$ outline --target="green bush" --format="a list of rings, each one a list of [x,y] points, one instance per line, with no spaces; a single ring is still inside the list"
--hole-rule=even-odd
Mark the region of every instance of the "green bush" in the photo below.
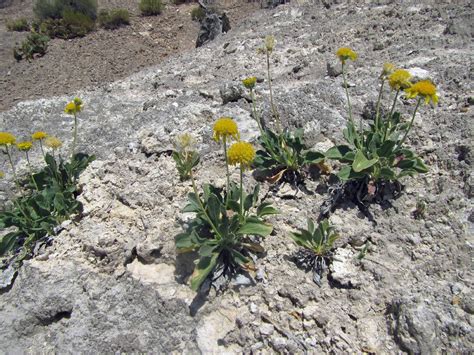
[[[191,11],[191,17],[193,21],[200,21],[205,17],[205,13],[201,6],[195,6]]]
[[[129,14],[128,10],[124,9],[116,9],[111,11],[103,10],[100,11],[98,17],[98,22],[100,26],[106,29],[115,29],[123,25],[129,25],[130,23],[129,18]]]
[[[35,32],[31,32],[28,36],[22,43],[19,48],[15,48],[13,53],[16,60],[26,59],[28,60],[34,59],[35,54],[38,54],[38,56],[42,56],[46,53],[48,41],[51,39],[44,35]]]
[[[8,20],[7,19],[6,26],[9,32],[10,31],[15,31],[19,32],[24,31],[29,31],[29,25],[27,19],[23,18],[18,18],[20,19]]]
[[[83,36],[94,29],[94,22],[87,16],[81,13],[66,11],[64,13],[64,18],[60,19],[48,19],[42,22],[40,26],[40,32],[52,38],[57,38],[68,39]]]
[[[97,0],[37,0],[34,5],[33,10],[35,14],[40,20],[51,19],[60,19],[64,17],[65,11],[69,11],[83,14],[95,21],[97,14]]]
[[[140,10],[143,16],[150,16],[157,15],[161,13],[163,9],[163,5],[161,0],[140,0],[139,7]]]

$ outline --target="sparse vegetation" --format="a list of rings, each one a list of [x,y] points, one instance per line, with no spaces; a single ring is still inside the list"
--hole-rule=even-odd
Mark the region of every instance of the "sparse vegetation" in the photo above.
[[[38,56],[39,57],[43,56],[47,52],[48,43],[50,39],[49,37],[35,32],[31,32],[27,37],[21,44],[20,47],[14,48],[13,52],[14,58],[18,61],[22,59],[31,60]]]
[[[60,19],[64,17],[64,13],[67,11],[76,13],[80,13],[88,17],[95,22],[97,15],[97,0],[37,0],[34,5],[33,10],[35,14],[40,20],[53,19]]]
[[[160,0],[140,0],[139,7],[140,11],[143,16],[151,16],[158,15],[162,12],[164,7],[162,1]]]
[[[124,25],[129,25],[130,23],[128,10],[124,9],[115,9],[110,11],[106,10],[100,10],[98,17],[98,25],[106,29],[112,30],[120,27]]]
[[[26,18],[18,18],[20,19],[7,20],[6,25],[7,29],[10,31],[22,32],[23,31],[29,31],[30,27]]]
[[[196,6],[191,9],[191,19],[194,21],[200,21],[205,17],[205,13],[201,6]]]

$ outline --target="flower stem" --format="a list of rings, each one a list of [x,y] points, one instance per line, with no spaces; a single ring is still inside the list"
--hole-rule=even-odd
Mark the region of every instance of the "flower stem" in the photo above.
[[[380,106],[383,90],[384,85],[385,81],[383,79],[381,85],[380,89],[376,106],[375,126],[377,133],[379,129],[379,120],[380,110]]]
[[[222,237],[218,230],[208,215],[203,205],[197,189],[195,180],[194,175],[191,168],[190,174],[193,190],[197,200],[199,204],[199,206],[207,221],[210,225],[213,230],[219,238],[220,239],[222,239]]]
[[[282,126],[281,124],[279,115],[274,104],[273,97],[272,82],[270,70],[270,55],[269,51],[266,52],[267,64],[267,73],[269,85],[270,98],[270,102],[272,110],[273,115],[277,125],[277,130],[282,133]]]
[[[389,117],[391,119],[392,116],[395,108],[398,97],[400,90],[400,89],[396,91],[396,93],[392,106]]]
[[[77,114],[78,113],[74,112],[74,132],[73,141],[72,150],[71,159],[73,159],[75,154],[75,150],[77,139]]]
[[[243,209],[244,211],[243,204],[243,168],[241,163],[240,166],[240,215],[242,219],[243,217]]]
[[[258,117],[256,105],[256,98],[253,89],[250,89],[250,92],[252,103],[253,117],[256,122],[257,122],[261,135],[263,136],[264,132],[263,129],[262,124],[259,117]]]
[[[38,185],[37,184],[34,178],[33,173],[30,162],[28,153],[27,151],[25,152],[28,166],[30,173],[31,178],[34,184],[37,191],[39,191]]]
[[[226,167],[226,206],[229,197],[230,191],[230,181],[229,164],[228,160],[227,151],[226,137],[224,134],[223,139],[223,146],[225,159]]]
[[[422,100],[422,98],[419,98],[418,100],[414,111],[409,125],[402,139],[403,140],[400,140],[397,146],[397,149],[401,148],[402,144],[404,143],[406,139],[408,134],[412,127],[416,113],[419,107]]]
[[[41,150],[43,157],[44,158],[45,158],[45,154],[42,142],[42,139],[39,140]]]
[[[345,67],[344,63],[342,63],[342,72],[344,84],[348,106],[349,118],[349,119],[353,126],[354,124],[354,123],[352,115],[352,106],[350,100],[350,96],[349,96],[347,80],[346,78]]]
[[[15,183],[19,192],[21,192],[21,188],[18,180],[16,172],[15,167],[13,163],[13,162],[10,150],[8,145],[6,145],[6,151],[9,159],[10,165],[11,165],[13,174]]]

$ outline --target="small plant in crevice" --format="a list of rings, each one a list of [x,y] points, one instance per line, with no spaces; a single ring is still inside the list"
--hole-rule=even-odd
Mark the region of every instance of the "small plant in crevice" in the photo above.
[[[352,195],[351,199],[365,210],[366,203],[375,200],[386,200],[389,190],[393,190],[394,196],[400,193],[402,186],[398,180],[405,176],[413,176],[420,173],[426,173],[428,170],[422,159],[404,144],[411,129],[417,112],[422,102],[436,104],[438,100],[434,84],[426,79],[413,84],[409,72],[402,69],[396,69],[394,65],[386,63],[379,77],[380,87],[375,111],[370,125],[365,128],[361,118],[358,128],[353,117],[352,109],[346,76],[346,61],[357,59],[357,54],[348,48],[340,48],[337,53],[342,65],[342,71],[348,107],[348,121],[343,133],[346,144],[338,145],[331,148],[325,153],[326,158],[339,161],[342,165],[337,175],[343,183],[340,187],[346,191],[343,195]],[[403,120],[401,114],[395,110],[398,98],[402,92],[408,99],[417,98],[415,107],[409,121]],[[383,115],[381,108],[384,86],[387,82],[390,87],[393,99],[390,111]]]
[[[172,158],[174,159],[181,181],[189,180],[192,169],[196,167],[199,163],[200,157],[198,153],[195,149],[195,145],[196,143],[194,137],[188,133],[186,133],[177,137],[174,143],[174,150],[172,153]]]
[[[255,160],[255,166],[258,172],[265,176],[269,182],[277,184],[287,182],[295,186],[303,184],[305,176],[305,168],[312,164],[322,164],[325,158],[324,154],[317,152],[311,151],[305,146],[303,138],[304,132],[301,128],[293,131],[283,127],[278,110],[274,101],[271,72],[270,57],[273,52],[276,43],[273,36],[267,36],[265,40],[265,45],[258,50],[266,55],[267,77],[269,89],[271,115],[275,125],[275,131],[267,127],[263,119],[257,108],[257,96],[255,90],[257,79],[254,77],[245,78],[242,82],[245,88],[249,90],[251,101],[251,110],[253,119],[256,121],[260,132],[260,136],[258,140],[263,149],[257,150],[257,156]]]
[[[60,153],[62,143],[58,138],[48,135],[44,132],[40,131],[32,134],[32,141],[16,142],[16,137],[9,132],[0,132],[0,146],[8,158],[16,188],[17,197],[13,199],[11,206],[0,211],[0,228],[13,228],[13,230],[0,237],[0,255],[4,260],[2,268],[12,264],[19,267],[24,259],[32,256],[36,243],[57,234],[59,225],[73,215],[79,215],[82,211],[82,204],[75,199],[80,192],[77,186],[77,181],[81,173],[95,157],[86,154],[73,152],[68,159],[64,159]],[[20,179],[16,171],[13,156],[15,150],[26,157],[29,175],[25,179]],[[34,141],[39,143],[41,154],[44,158],[45,166],[38,170],[31,164],[30,155],[35,145]],[[73,114],[81,111],[82,101],[76,98],[66,106],[66,112]],[[77,132],[77,119],[74,125],[74,131]]]
[[[187,205],[183,212],[195,213],[195,217],[187,225],[186,230],[175,237],[176,247],[179,253],[197,251],[199,256],[193,273],[190,279],[191,288],[196,291],[201,289],[204,284],[214,286],[219,283],[227,284],[236,273],[244,273],[248,275],[255,271],[254,259],[255,255],[264,251],[259,242],[259,238],[269,236],[273,229],[272,225],[265,223],[263,218],[268,215],[276,214],[277,210],[268,203],[259,202],[259,184],[249,194],[244,187],[244,173],[250,168],[255,156],[255,151],[251,144],[243,141],[237,141],[227,149],[226,143],[231,139],[238,139],[237,124],[227,117],[217,121],[214,127],[214,139],[223,143],[223,149],[225,153],[226,171],[227,178],[225,188],[221,188],[208,184],[204,184],[202,194],[199,193],[192,168],[190,172],[193,192],[189,194]],[[238,184],[229,180],[228,165],[239,167],[240,179]]]
[[[316,227],[312,219],[308,218],[307,223],[307,229],[299,229],[299,232],[294,232],[290,234],[295,243],[303,248],[298,251],[294,257],[296,264],[308,271],[313,271],[313,281],[321,287],[321,279],[323,274],[327,269],[333,255],[334,243],[338,237],[338,235],[327,219],[322,220]]]
[[[191,9],[191,19],[194,21],[200,21],[205,18],[206,15],[204,9],[200,6],[196,6]]]

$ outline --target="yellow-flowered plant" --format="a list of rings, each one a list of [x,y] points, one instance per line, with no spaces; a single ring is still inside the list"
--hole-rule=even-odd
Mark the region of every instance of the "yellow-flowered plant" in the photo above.
[[[274,103],[273,96],[272,81],[270,69],[270,55],[273,51],[275,46],[275,41],[273,37],[266,37],[264,48],[259,48],[259,52],[266,53],[267,75],[267,79],[269,87],[270,99],[270,105],[276,128],[275,131],[265,125],[263,117],[259,112],[257,108],[257,96],[255,90],[257,80],[254,76],[241,80],[244,87],[249,90],[251,101],[251,108],[252,116],[259,128],[260,136],[258,140],[263,149],[257,151],[254,163],[260,175],[265,177],[268,182],[281,184],[287,182],[296,187],[302,185],[306,174],[305,169],[311,164],[322,165],[325,157],[322,153],[310,151],[305,145],[303,138],[304,133],[302,129],[298,129],[293,132],[283,128],[279,114]]]
[[[74,117],[74,128],[73,141],[71,157],[74,157],[75,153],[75,149],[77,140],[77,129],[78,127],[77,114],[82,111],[83,105],[83,103],[81,99],[76,97],[70,102],[65,106],[64,112],[67,114],[73,115]]]
[[[412,127],[414,118],[419,106],[422,101],[436,103],[438,99],[435,86],[430,81],[422,81],[413,85],[411,81],[411,74],[406,70],[396,68],[392,63],[385,63],[379,76],[380,86],[376,109],[373,115],[373,123],[368,128],[364,128],[361,123],[359,130],[355,126],[351,111],[349,93],[346,85],[346,92],[349,108],[349,117],[346,128],[343,132],[347,145],[337,145],[326,152],[326,158],[338,160],[344,164],[337,175],[343,180],[356,185],[355,189],[359,190],[356,202],[360,204],[363,196],[373,196],[378,193],[387,181],[396,181],[404,176],[427,172],[427,168],[421,159],[408,148],[402,147]],[[408,98],[418,98],[410,123],[403,122],[400,113],[395,111],[398,97],[401,92],[405,92]],[[389,85],[393,99],[390,112],[382,115],[380,107],[383,97],[385,82]],[[344,75],[344,60],[348,58],[338,51],[337,55],[341,61]]]
[[[203,193],[199,194],[192,167],[189,171],[194,192],[189,194],[188,205],[184,208],[184,212],[192,212],[196,214],[195,218],[188,224],[188,229],[174,238],[178,252],[186,252],[197,250],[200,255],[190,279],[191,288],[198,291],[204,284],[208,285],[222,276],[229,280],[236,272],[241,271],[247,273],[256,270],[250,254],[262,252],[263,249],[256,238],[268,236],[272,230],[272,226],[264,223],[263,217],[278,212],[268,203],[258,203],[259,185],[255,187],[252,193],[247,194],[243,186],[244,172],[251,168],[255,153],[253,146],[248,142],[237,141],[231,145],[226,154],[226,164],[239,166],[240,173],[240,185],[228,181],[224,190],[209,184],[203,185]],[[215,135],[219,135],[219,139],[226,137],[240,137],[235,122],[225,119],[219,119],[214,126]]]
[[[199,155],[195,149],[195,145],[196,143],[194,137],[188,133],[184,133],[176,138],[174,145],[174,150],[172,156],[175,161],[178,172],[180,176],[181,181],[189,179],[192,169],[198,165],[200,159]]]
[[[55,227],[74,214],[80,213],[82,209],[82,204],[76,200],[77,191],[77,180],[80,174],[94,158],[82,153],[73,154],[67,162],[59,155],[55,156],[55,152],[62,146],[62,142],[57,138],[49,135],[42,131],[38,131],[31,135],[32,141],[16,142],[15,136],[7,132],[0,132],[0,147],[7,154],[11,167],[19,196],[13,200],[13,207],[0,212],[0,229],[9,228],[14,230],[0,237],[0,256],[13,252],[18,254],[9,259],[14,261],[17,268],[25,257],[29,257],[37,241],[47,235],[54,236],[56,232]],[[19,154],[25,154],[30,176],[26,179],[18,179],[12,155],[15,151]],[[30,160],[30,154],[34,154],[35,142],[39,142],[46,165],[35,173]],[[66,108],[66,112],[74,115],[82,110],[82,100],[74,99]],[[43,152],[43,143],[52,150],[52,154]]]

